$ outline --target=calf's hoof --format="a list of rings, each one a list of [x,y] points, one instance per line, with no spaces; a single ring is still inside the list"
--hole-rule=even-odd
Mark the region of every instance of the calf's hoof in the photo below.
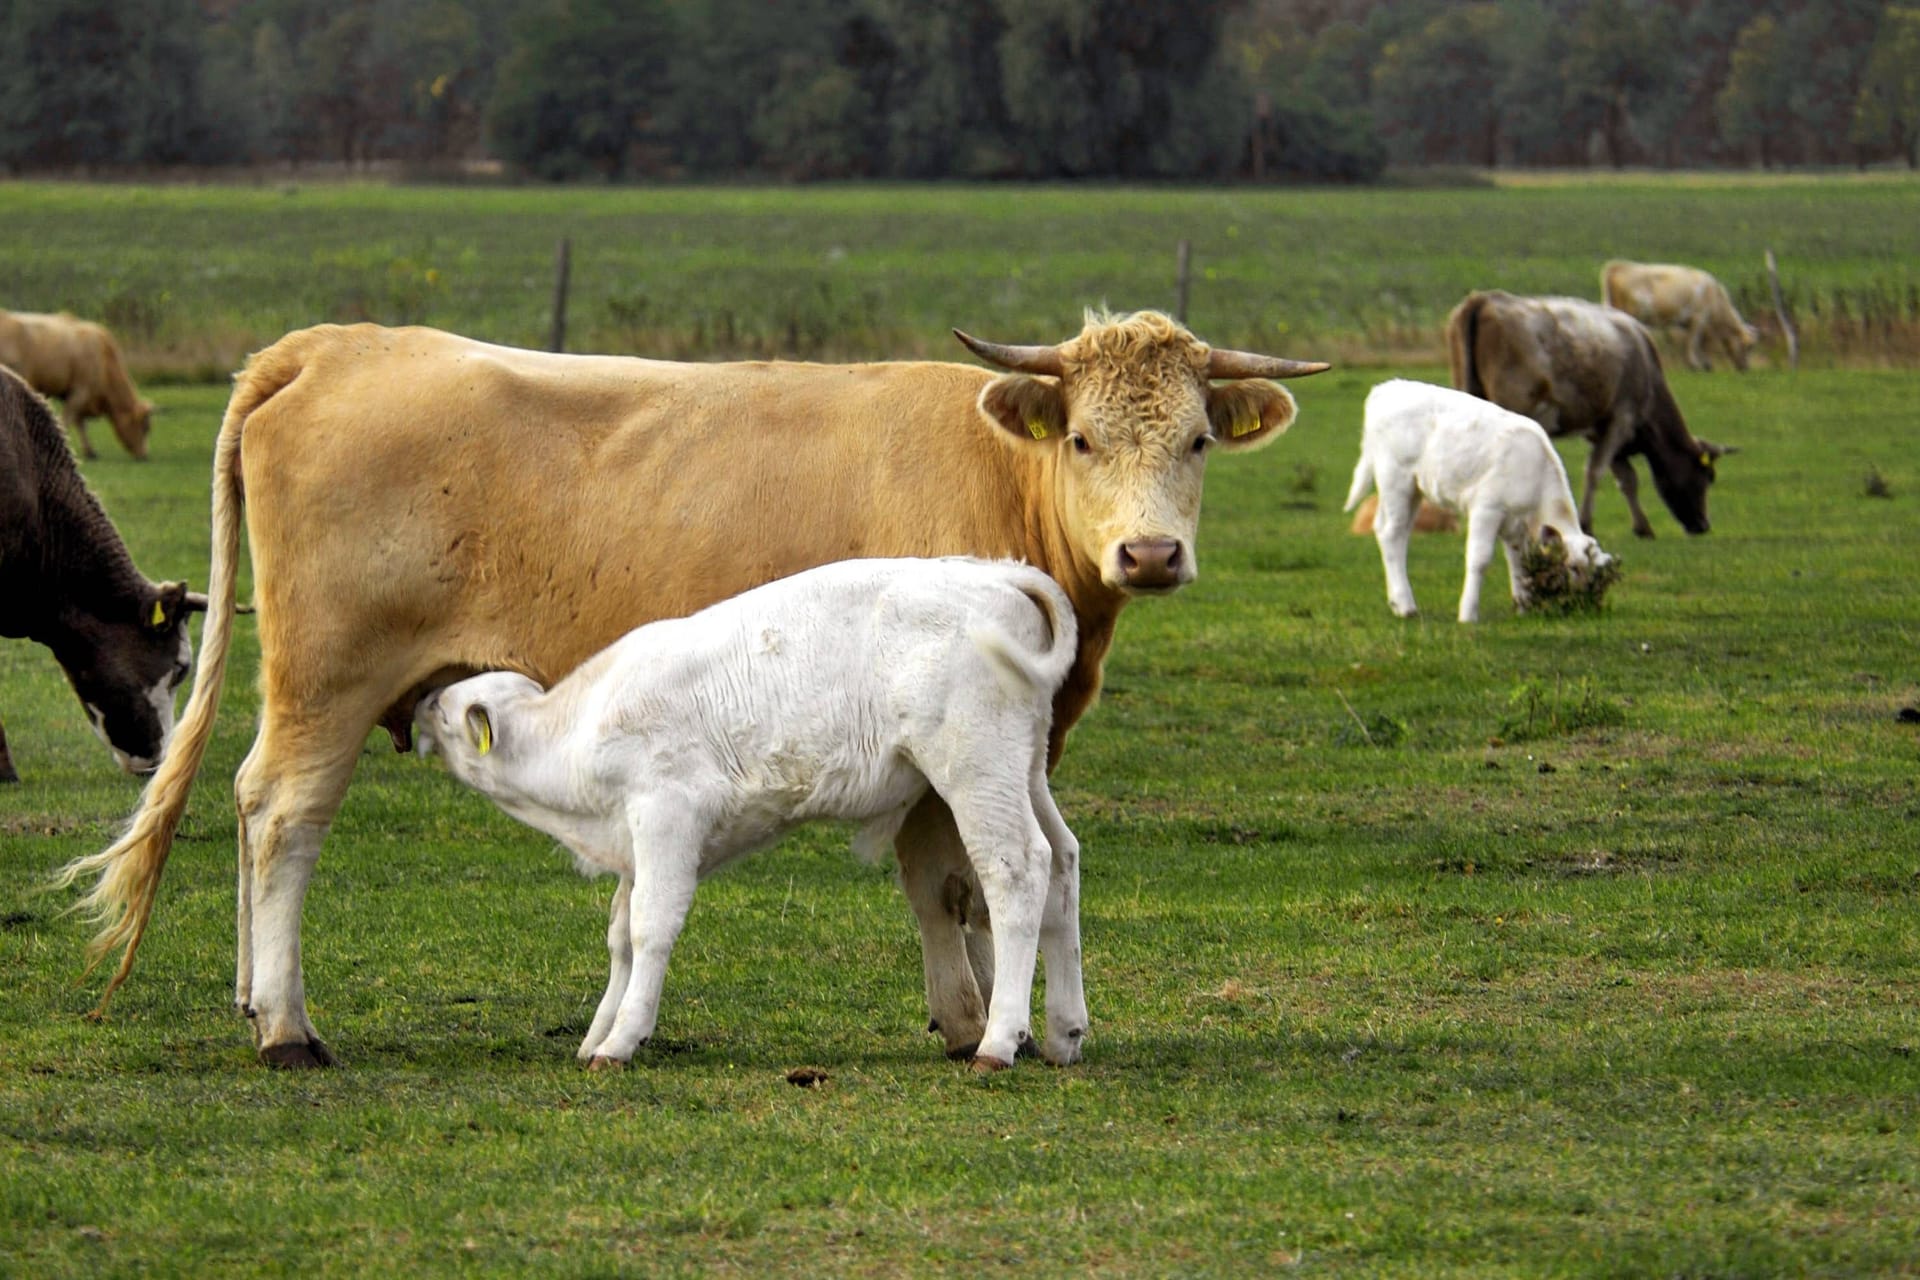
[[[623,1071],[627,1065],[626,1061],[602,1055],[596,1054],[587,1061],[587,1069],[592,1072],[603,1073]]]
[[[1012,1064],[1006,1061],[993,1056],[976,1054],[972,1059],[971,1066],[973,1073],[982,1075],[991,1074],[1009,1069]]]
[[[258,1057],[263,1064],[276,1069],[297,1070],[335,1067],[339,1063],[332,1052],[318,1039],[301,1042],[290,1042],[260,1047]]]

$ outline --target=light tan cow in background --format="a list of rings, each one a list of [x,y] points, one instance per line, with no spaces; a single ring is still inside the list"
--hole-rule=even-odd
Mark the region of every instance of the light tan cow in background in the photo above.
[[[69,315],[0,311],[0,363],[10,367],[38,392],[64,401],[64,420],[78,442],[84,458],[98,457],[84,429],[86,418],[108,416],[118,440],[135,459],[145,460],[153,405],[137,396],[115,339],[104,326]]]
[[[1054,701],[1049,761],[1095,697],[1120,610],[1135,595],[1164,595],[1193,580],[1203,477],[1211,455],[1267,445],[1295,418],[1294,398],[1268,379],[1319,372],[1328,366],[1211,348],[1162,314],[1145,313],[1090,317],[1075,339],[1033,347],[960,340],[998,370],[953,363],[686,363],[517,351],[423,328],[321,327],[291,334],[248,361],[221,425],[214,460],[210,610],[193,691],[170,749],[123,838],[63,872],[99,876],[85,903],[104,924],[94,952],[123,951],[109,994],[131,967],[194,776],[209,743],[232,635],[243,514],[251,552],[260,652],[260,731],[237,776],[239,881],[237,997],[263,1062],[292,1068],[332,1063],[305,1007],[300,921],[309,880],[370,728],[383,724],[405,750],[420,699],[478,671],[512,670],[547,686],[632,627],[694,610],[815,565],[859,557],[971,555],[1024,560],[1058,580],[1074,607],[1077,656]],[[992,927],[950,810],[931,795],[910,812],[894,841],[902,886],[921,931],[929,1010],[950,1054],[969,1055],[983,1036],[992,980]],[[1077,914],[1078,864],[1058,869],[1068,912]]]
[[[1677,264],[1645,264],[1613,259],[1604,264],[1601,275],[1602,301],[1637,318],[1644,324],[1684,342],[1685,358],[1690,368],[1700,372],[1711,368],[1710,349],[1722,351],[1738,370],[1747,370],[1749,353],[1758,341],[1758,332],[1738,315],[1724,286],[1705,270]]]

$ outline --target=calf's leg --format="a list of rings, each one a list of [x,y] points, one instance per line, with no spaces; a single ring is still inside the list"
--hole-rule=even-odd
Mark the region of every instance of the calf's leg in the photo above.
[[[632,936],[630,929],[630,904],[633,887],[632,876],[622,875],[612,900],[607,938],[610,961],[610,979],[589,1029],[577,1053],[580,1062],[590,1062],[612,1029],[631,977],[633,962]]]
[[[971,961],[965,927],[971,912],[968,894],[974,893],[972,870],[948,805],[931,791],[909,813],[894,841],[901,883],[921,934],[924,974],[931,1024],[942,1036],[948,1057],[965,1058],[974,1054],[986,1027],[986,1001]]]
[[[1419,493],[1409,485],[1403,490],[1380,485],[1375,515],[1374,530],[1385,573],[1387,596],[1391,610],[1397,617],[1412,617],[1418,612],[1407,569],[1408,545],[1419,500]]]
[[[1458,620],[1463,623],[1479,622],[1479,603],[1485,577],[1499,540],[1500,520],[1497,513],[1476,510],[1469,513],[1465,557],[1465,580],[1459,605]]]
[[[1030,790],[1034,810],[1051,850],[1051,875],[1040,925],[1039,943],[1045,966],[1045,1027],[1042,1057],[1053,1066],[1067,1066],[1079,1060],[1088,1023],[1083,984],[1081,940],[1079,926],[1079,844],[1060,813],[1047,785],[1042,756],[1036,766]]]
[[[631,806],[629,816],[633,861],[628,912],[632,967],[610,1029],[590,1055],[589,1066],[597,1070],[623,1065],[654,1032],[670,953],[685,923],[698,882],[702,840],[700,827],[682,807],[642,800]]]

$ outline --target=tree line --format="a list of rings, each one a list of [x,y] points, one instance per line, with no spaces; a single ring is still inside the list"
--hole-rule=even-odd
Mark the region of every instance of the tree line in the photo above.
[[[1373,180],[1390,164],[1662,166],[1920,164],[1920,6],[1862,0],[867,0],[123,0],[0,0],[0,164],[12,172],[95,172],[173,166],[396,165],[434,172],[491,162],[542,179],[674,177]]]

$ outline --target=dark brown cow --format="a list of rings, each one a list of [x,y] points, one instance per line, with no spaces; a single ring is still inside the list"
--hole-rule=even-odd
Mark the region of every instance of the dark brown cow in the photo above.
[[[97,733],[127,772],[149,773],[161,759],[174,724],[174,694],[192,664],[187,614],[206,607],[205,597],[188,593],[183,583],[150,583],[135,567],[123,541],[85,482],[45,402],[14,374],[0,368],[0,636],[31,639],[52,649]],[[3,733],[0,729],[0,782],[19,781]]]
[[[1594,496],[1600,476],[1611,470],[1630,508],[1635,535],[1652,538],[1653,531],[1637,499],[1637,477],[1629,458],[1644,454],[1656,488],[1672,514],[1690,534],[1704,534],[1710,529],[1706,501],[1718,458],[1734,450],[1693,437],[1668,387],[1659,356],[1645,327],[1624,312],[1578,298],[1517,296],[1500,291],[1470,293],[1450,314],[1446,325],[1453,386],[1539,421],[1551,437],[1582,436],[1592,444],[1579,511],[1583,530],[1592,535]]]

